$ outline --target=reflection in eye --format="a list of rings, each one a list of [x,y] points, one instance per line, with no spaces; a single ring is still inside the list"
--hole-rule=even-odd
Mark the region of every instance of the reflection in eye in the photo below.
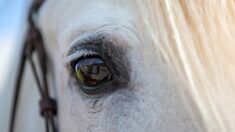
[[[112,74],[109,70],[107,66],[103,60],[98,57],[93,57],[91,58],[86,58],[82,59],[77,62],[76,63],[74,69],[75,67],[76,76],[78,81],[83,85],[90,87],[95,87],[104,83],[112,79]]]

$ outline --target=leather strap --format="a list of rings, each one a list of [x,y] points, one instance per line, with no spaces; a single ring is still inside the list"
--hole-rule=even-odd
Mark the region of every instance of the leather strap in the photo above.
[[[40,7],[44,1],[45,0],[35,0],[32,5],[29,12],[28,20],[29,24],[29,28],[28,32],[20,60],[19,70],[17,76],[17,78],[15,86],[13,98],[11,115],[10,119],[10,123],[9,132],[14,132],[14,127],[16,115],[17,106],[21,89],[21,84],[24,72],[25,64],[26,61],[29,61],[33,72],[33,74],[37,84],[38,90],[39,91],[41,96],[41,100],[39,101],[40,111],[41,116],[46,119],[45,120],[46,132],[50,132],[51,129],[52,131],[53,132],[58,132],[58,131],[55,124],[54,117],[56,116],[57,112],[57,108],[56,101],[52,98],[50,96],[48,88],[47,79],[47,57],[42,37],[39,31],[34,23],[34,18]],[[33,57],[33,53],[36,53],[38,57],[39,64],[38,71],[36,68],[35,63]],[[42,74],[38,74],[39,71]]]

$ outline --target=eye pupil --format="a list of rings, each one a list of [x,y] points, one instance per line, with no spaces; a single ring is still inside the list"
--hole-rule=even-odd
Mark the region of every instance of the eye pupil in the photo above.
[[[93,57],[95,58],[89,58],[83,59],[77,62],[75,66],[76,75],[79,82],[84,85],[92,87],[95,86],[99,85],[105,82],[106,81],[110,80],[112,76],[111,72],[109,70],[103,60],[97,57]]]

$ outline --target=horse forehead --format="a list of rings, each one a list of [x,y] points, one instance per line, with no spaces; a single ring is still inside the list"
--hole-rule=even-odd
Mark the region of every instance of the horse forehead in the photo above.
[[[56,1],[52,0],[47,2],[44,6],[40,13],[40,17],[39,22],[42,28],[46,33],[50,32],[53,36],[58,37],[55,39],[63,39],[58,42],[65,41],[72,41],[73,38],[78,36],[89,32],[93,32],[99,28],[111,25],[115,25],[121,27],[126,27],[130,29],[135,32],[136,27],[134,26],[138,25],[136,19],[137,19],[136,10],[135,6],[133,6],[132,2],[127,2],[116,0],[98,0],[94,1],[88,0],[67,0]]]

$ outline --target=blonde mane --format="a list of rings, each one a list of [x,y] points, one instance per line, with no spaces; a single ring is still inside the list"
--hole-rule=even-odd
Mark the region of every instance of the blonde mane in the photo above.
[[[185,99],[190,97],[196,106],[197,110],[199,111],[204,125],[209,132],[226,132],[235,130],[235,59],[235,1],[231,0],[151,0],[146,1],[138,0],[137,4],[143,18],[148,33],[151,37],[156,47],[169,65],[170,65],[177,75],[186,86],[179,89]],[[185,100],[189,107],[192,105],[189,101]],[[195,110],[191,108],[192,114],[194,114]]]

